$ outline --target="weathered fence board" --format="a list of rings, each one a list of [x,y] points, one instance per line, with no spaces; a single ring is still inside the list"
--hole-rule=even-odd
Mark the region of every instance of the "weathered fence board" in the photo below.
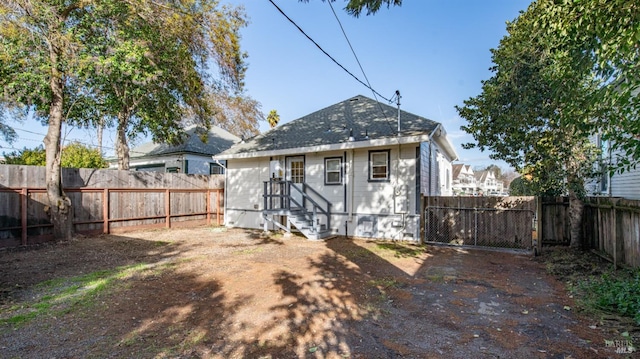
[[[532,228],[536,210],[536,197],[471,197],[457,196],[455,197],[425,197],[425,241],[446,243],[460,245],[477,245],[497,247],[532,249]]]
[[[540,198],[542,205],[542,212],[540,215],[541,230],[539,234],[543,245],[566,245],[570,244],[570,232],[569,209],[569,201],[568,197],[542,197]]]
[[[63,169],[63,186],[74,207],[74,226],[76,231],[97,233],[152,226],[160,226],[169,227],[173,224],[198,222],[207,224],[213,219],[219,224],[222,219],[224,175],[197,175],[86,169]],[[48,204],[45,188],[45,167],[8,165],[0,165],[0,247],[11,247],[20,245],[38,243],[51,237],[52,229],[46,210]]]
[[[593,197],[585,200],[585,206],[583,226],[586,246],[605,253],[610,256],[616,265],[623,264],[633,267],[640,267],[640,201],[628,200],[619,198]]]

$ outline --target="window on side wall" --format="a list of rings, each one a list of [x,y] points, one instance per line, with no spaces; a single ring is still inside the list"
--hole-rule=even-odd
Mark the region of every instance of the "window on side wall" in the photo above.
[[[216,163],[210,163],[210,173],[211,175],[220,174],[224,174],[224,168],[220,165]]]
[[[330,158],[325,158],[325,185],[338,185],[342,184],[342,157],[332,157]]]
[[[389,163],[390,152],[388,149],[383,151],[369,151],[369,176],[368,180],[371,182],[384,182],[389,181],[389,172],[390,174]]]

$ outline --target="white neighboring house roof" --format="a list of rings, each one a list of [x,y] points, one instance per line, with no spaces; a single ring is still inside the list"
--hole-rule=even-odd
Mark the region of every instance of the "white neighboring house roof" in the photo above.
[[[405,111],[400,111],[400,134],[397,130],[397,108],[375,101],[362,95],[358,95],[275,128],[236,145],[213,157],[222,160],[240,158],[251,158],[326,151],[377,147],[401,144],[426,142],[433,139],[452,161],[458,157],[441,124]]]

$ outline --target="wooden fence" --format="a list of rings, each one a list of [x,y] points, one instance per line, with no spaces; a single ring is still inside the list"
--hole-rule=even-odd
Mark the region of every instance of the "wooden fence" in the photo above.
[[[623,264],[633,267],[640,267],[640,201],[634,200],[626,200],[621,198],[593,197],[585,201],[583,228],[585,245],[606,254],[611,257],[615,265]]]
[[[476,197],[457,196],[453,197],[424,197],[424,207],[424,239],[428,242],[437,242],[461,245],[473,245],[509,248],[532,249],[533,227],[537,209],[536,197]]]
[[[539,221],[540,224],[538,228],[541,245],[570,245],[569,197],[539,197],[540,206]]]
[[[211,224],[214,220],[219,226],[222,222],[224,177],[220,175],[188,175],[184,174],[80,169],[63,169],[63,186],[74,207],[74,228],[79,233],[107,233],[149,227],[167,227],[183,225]],[[0,165],[0,247],[11,247],[38,243],[52,239],[52,226],[46,211],[47,199],[44,180],[44,168],[31,166]]]

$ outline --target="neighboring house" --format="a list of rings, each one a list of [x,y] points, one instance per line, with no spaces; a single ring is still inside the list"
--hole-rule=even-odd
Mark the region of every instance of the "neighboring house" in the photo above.
[[[497,180],[493,171],[482,170],[474,173],[476,180],[477,189],[479,194],[486,195],[497,195],[502,192],[503,186],[501,182]]]
[[[319,239],[334,235],[343,235],[372,238],[419,240],[420,198],[422,194],[434,195],[443,189],[450,188],[451,162],[458,157],[441,124],[378,102],[363,96],[356,96],[270,130],[247,141],[236,145],[214,158],[227,161],[225,213],[225,225],[232,227],[292,230],[294,226],[310,239]],[[449,180],[441,178],[442,173],[449,174]]]
[[[453,193],[460,196],[473,195],[477,193],[476,190],[477,186],[476,182],[476,178],[472,169],[470,165],[460,164],[454,164],[452,168],[453,170]]]
[[[224,161],[220,164],[213,161],[212,156],[230,148],[234,144],[241,139],[216,126],[212,126],[207,135],[207,141],[203,142],[196,130],[196,125],[186,127],[187,138],[184,143],[177,145],[159,144],[151,142],[145,143],[130,150],[130,169],[136,171],[173,172],[192,174],[224,174]],[[117,159],[109,159],[110,167],[117,168]]]
[[[588,194],[599,196],[621,197],[632,200],[640,200],[640,166],[626,170],[623,173],[617,172],[611,175],[607,172],[609,162],[614,161],[618,157],[619,153],[611,153],[610,144],[606,141],[602,140],[601,136],[598,135],[593,137],[593,141],[601,150],[601,157],[598,162],[597,167],[597,171],[601,173],[599,177],[586,185]]]
[[[596,165],[596,171],[601,173],[600,177],[586,185],[586,189],[589,194],[599,196],[603,196],[620,197],[632,200],[640,200],[640,165],[627,169],[622,172],[617,172],[611,175],[607,171],[610,163],[616,163],[617,159],[622,157],[627,161],[626,155],[619,151],[612,150],[612,144],[607,141],[602,139],[602,134],[598,133],[593,135],[590,139],[601,151],[601,157]],[[640,95],[640,89],[636,88],[632,93],[636,101]],[[640,137],[636,134],[627,133],[627,135],[634,136],[640,143]],[[633,158],[632,161],[637,161],[637,158]]]

